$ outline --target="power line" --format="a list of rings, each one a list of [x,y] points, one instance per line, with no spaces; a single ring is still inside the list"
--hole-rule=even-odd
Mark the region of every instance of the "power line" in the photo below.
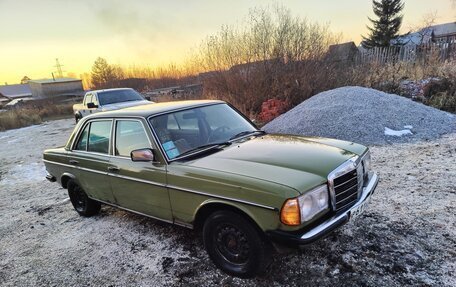
[[[58,78],[63,78],[63,72],[66,72],[62,70],[62,67],[65,65],[61,65],[58,58],[56,58],[56,64],[57,65],[53,66],[57,68],[57,74]]]

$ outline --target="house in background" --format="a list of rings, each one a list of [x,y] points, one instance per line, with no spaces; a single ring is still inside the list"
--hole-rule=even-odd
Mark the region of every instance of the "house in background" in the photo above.
[[[456,22],[449,23],[434,25],[427,27],[415,32],[400,36],[396,39],[391,41],[393,45],[404,45],[408,46],[413,45],[417,45],[433,43],[447,43],[456,44]]]
[[[82,80],[73,78],[57,78],[55,79],[51,79],[31,80],[27,83],[30,87],[32,95],[34,99],[40,99],[58,97],[62,97],[83,96],[84,92],[82,84]]]
[[[1,85],[0,88],[0,105],[3,106],[7,104],[9,102],[14,100],[18,100],[18,101],[22,99],[24,100],[31,99],[32,95],[32,93],[28,84],[16,84],[12,85]]]
[[[348,42],[346,43],[336,44],[329,46],[328,51],[325,58],[327,61],[340,64],[347,64],[354,63],[359,53],[359,49],[356,46],[354,42]]]
[[[5,97],[4,96],[0,94],[0,108],[7,104],[10,100],[9,98]]]

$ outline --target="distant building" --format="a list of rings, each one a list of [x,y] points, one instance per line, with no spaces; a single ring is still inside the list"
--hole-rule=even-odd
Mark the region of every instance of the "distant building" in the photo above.
[[[9,98],[5,97],[0,94],[0,107],[2,107],[7,104],[10,100]]]
[[[30,87],[33,98],[38,99],[49,98],[53,97],[66,96],[83,96],[84,92],[82,84],[82,80],[73,78],[60,78],[56,79],[29,80],[28,84]]]
[[[412,33],[405,34],[392,41],[392,45],[418,45],[432,43],[456,43],[456,22],[452,22],[450,23],[440,24],[431,26]]]
[[[359,53],[359,49],[356,46],[354,42],[349,42],[345,43],[337,44],[329,46],[329,48],[326,56],[326,60],[337,63],[353,63],[356,59]]]
[[[202,94],[202,84],[191,84],[189,85],[175,86],[163,88],[140,92],[145,96],[148,97],[153,101],[159,101],[161,96],[165,96],[166,95],[171,96],[174,98],[199,98]]]
[[[260,71],[267,71],[275,67],[282,67],[288,63],[285,59],[279,58],[275,58],[273,59],[261,60],[234,65],[234,66],[230,67],[229,71],[237,73],[241,75],[246,76],[252,73]]]
[[[27,99],[32,97],[32,94],[30,88],[28,84],[15,84],[13,85],[1,85],[0,88],[0,106],[4,106],[7,103],[14,100],[23,99]]]

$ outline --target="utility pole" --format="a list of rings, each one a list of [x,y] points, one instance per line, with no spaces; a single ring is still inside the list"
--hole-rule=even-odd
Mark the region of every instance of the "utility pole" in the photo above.
[[[63,65],[61,65],[58,58],[56,58],[56,64],[57,65],[53,66],[57,68],[57,77],[59,78],[63,78],[63,73],[64,71],[62,69]]]

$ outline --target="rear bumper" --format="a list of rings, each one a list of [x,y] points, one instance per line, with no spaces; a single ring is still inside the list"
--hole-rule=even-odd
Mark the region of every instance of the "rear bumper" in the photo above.
[[[336,215],[331,218],[312,228],[311,229],[301,233],[281,231],[280,230],[268,231],[267,234],[270,238],[272,240],[278,243],[296,245],[302,245],[309,244],[317,240],[326,236],[339,227],[348,222],[351,218],[353,213],[362,205],[369,200],[371,195],[373,194],[378,183],[378,177],[375,173],[371,173],[367,186],[363,188],[362,194],[358,202],[352,207],[340,214]]]
[[[51,182],[56,182],[56,177],[48,173],[46,175],[46,179]]]

